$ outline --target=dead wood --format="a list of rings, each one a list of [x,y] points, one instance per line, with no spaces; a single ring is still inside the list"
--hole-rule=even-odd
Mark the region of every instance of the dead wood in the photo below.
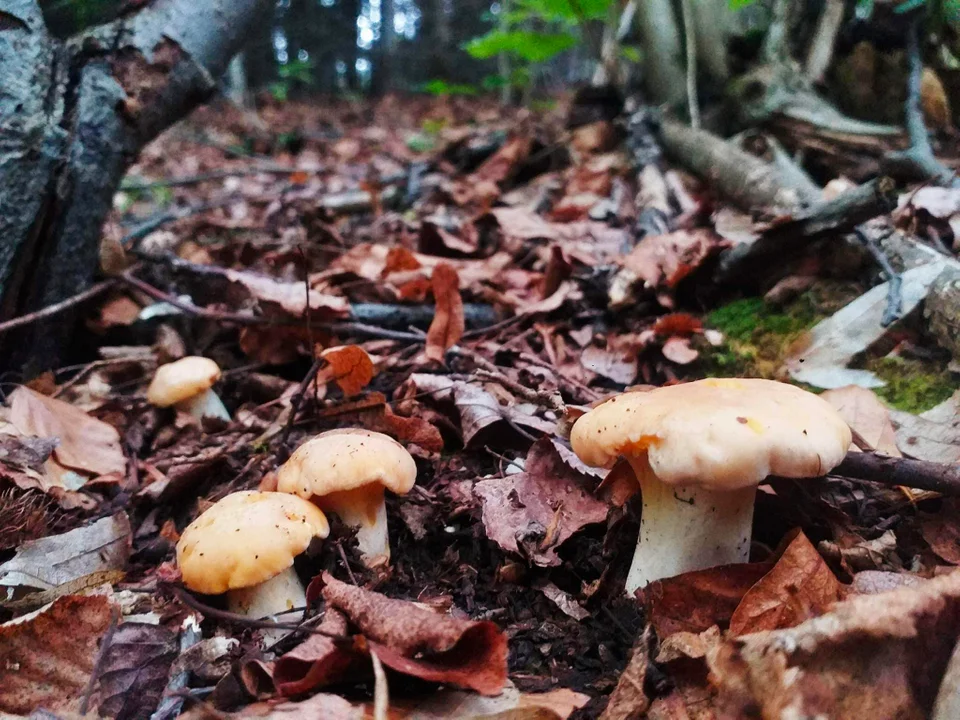
[[[900,486],[936,492],[953,496],[960,495],[960,465],[956,465],[893,457],[867,452],[851,452],[833,472],[834,475],[873,482],[889,486]]]

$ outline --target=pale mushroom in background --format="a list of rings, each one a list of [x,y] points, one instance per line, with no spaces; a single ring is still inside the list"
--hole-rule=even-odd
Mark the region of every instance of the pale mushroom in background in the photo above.
[[[407,494],[415,484],[417,469],[413,458],[401,444],[384,434],[360,429],[342,429],[322,433],[301,445],[277,472],[277,490],[310,499],[326,512],[337,514],[346,525],[357,529],[358,546],[366,564],[372,566],[390,558],[389,538],[384,494],[385,488],[396,494]]]
[[[213,417],[229,422],[231,416],[212,387],[221,377],[220,367],[213,360],[197,356],[189,356],[159,367],[147,391],[147,399],[153,405],[159,407],[167,407],[171,406],[200,420],[204,417]]]
[[[314,505],[296,496],[283,493],[244,491],[226,496],[204,512],[184,530],[177,545],[177,561],[186,587],[193,592],[209,595],[225,594],[229,611],[253,618],[276,616],[306,605],[305,591],[293,567],[294,558],[305,551],[314,537],[327,538],[329,527],[323,512]],[[289,631],[279,630],[264,632],[264,640],[270,645]]]
[[[756,486],[770,475],[792,478],[811,478],[825,475],[844,459],[851,441],[851,430],[832,406],[818,396],[788,384],[758,379],[710,379],[621,395],[589,411],[577,421],[571,432],[571,448],[588,465],[610,467],[621,455],[632,465],[640,485],[643,504],[639,539],[626,584],[628,595],[656,580],[718,565],[746,562],[749,557]]]

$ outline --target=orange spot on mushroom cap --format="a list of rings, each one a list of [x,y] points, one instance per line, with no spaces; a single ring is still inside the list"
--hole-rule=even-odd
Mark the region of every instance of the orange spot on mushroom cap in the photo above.
[[[662,443],[662,439],[655,433],[650,435],[643,435],[636,439],[627,442],[619,448],[619,453],[625,457],[642,455],[648,451],[650,447],[657,446]]]
[[[762,423],[755,418],[738,416],[737,421],[745,425],[755,432],[756,434],[761,435],[765,433],[766,429]]]

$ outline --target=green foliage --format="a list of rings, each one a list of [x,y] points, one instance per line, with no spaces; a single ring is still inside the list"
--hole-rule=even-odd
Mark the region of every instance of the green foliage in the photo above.
[[[421,86],[421,90],[426,93],[437,96],[451,96],[455,95],[464,96],[471,96],[479,93],[475,85],[466,84],[450,83],[441,79],[434,79]]]
[[[732,10],[739,10],[746,7],[753,5],[757,0],[728,0],[728,7]]]
[[[903,358],[890,356],[872,360],[865,365],[887,384],[875,391],[888,405],[897,409],[913,413],[923,412],[948,399],[960,386],[960,380],[940,363],[936,361]]]
[[[508,31],[494,30],[470,41],[464,48],[470,55],[478,59],[486,59],[505,53],[513,55],[525,61],[533,63],[544,62],[577,45],[577,38],[569,33],[544,33],[520,30]]]
[[[268,89],[277,102],[286,102],[289,98],[291,90],[299,86],[308,86],[314,83],[314,60],[294,60],[278,67],[279,80],[271,84]]]

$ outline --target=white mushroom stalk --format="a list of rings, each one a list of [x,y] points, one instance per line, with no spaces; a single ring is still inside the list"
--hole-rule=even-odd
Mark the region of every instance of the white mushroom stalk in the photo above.
[[[201,421],[204,417],[220,419],[228,423],[231,419],[230,414],[219,397],[211,388],[194,396],[175,404],[176,409]]]
[[[352,490],[335,492],[317,499],[318,506],[326,512],[336,514],[344,524],[356,530],[357,545],[365,563],[369,566],[389,561],[390,557],[389,535],[384,490],[383,485],[372,484]]]
[[[718,492],[695,486],[676,486],[661,482],[650,469],[645,457],[629,459],[640,484],[642,499],[642,512],[639,538],[625,586],[628,595],[657,580],[720,565],[748,562],[756,490],[752,485],[738,490]]]
[[[229,611],[252,619],[266,619],[281,623],[298,621],[306,604],[306,595],[305,590],[294,568],[291,566],[269,580],[254,586],[230,590],[226,594],[227,607]],[[291,631],[279,628],[272,630],[268,629],[261,632],[265,645],[271,645]]]

